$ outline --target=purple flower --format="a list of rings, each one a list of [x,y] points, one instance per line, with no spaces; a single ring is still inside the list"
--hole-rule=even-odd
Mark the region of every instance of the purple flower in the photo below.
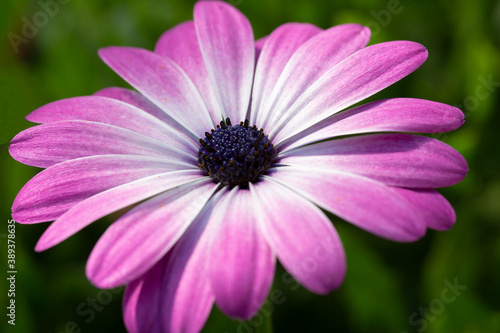
[[[50,103],[32,112],[26,119],[41,124],[21,132],[11,141],[10,152],[17,161],[45,169],[23,186],[13,205],[13,218],[25,224],[53,221],[40,239],[35,250],[42,251],[56,245],[98,219],[130,205],[136,205],[113,223],[95,245],[87,264],[87,277],[97,286],[105,289],[127,284],[124,300],[125,325],[130,332],[195,332],[201,330],[214,302],[229,317],[247,319],[256,313],[269,294],[277,258],[296,280],[315,293],[326,294],[342,284],[346,270],[345,254],[337,232],[322,208],[369,232],[394,241],[407,242],[422,238],[427,228],[447,230],[456,222],[453,208],[434,188],[449,186],[463,180],[468,166],[458,151],[437,140],[409,132],[437,133],[457,129],[465,120],[459,109],[435,102],[409,98],[388,99],[348,108],[415,71],[425,60],[428,52],[422,45],[404,40],[367,46],[370,30],[357,24],[346,24],[323,30],[310,24],[287,23],[255,43],[250,23],[237,9],[223,2],[202,1],[195,5],[193,22],[185,22],[164,33],[153,52],[132,47],[109,47],[99,51],[102,60],[139,92],[120,88],[103,89],[92,96],[71,98]]]

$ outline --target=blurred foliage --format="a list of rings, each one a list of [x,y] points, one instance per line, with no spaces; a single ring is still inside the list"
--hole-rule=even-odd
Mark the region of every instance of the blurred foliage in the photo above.
[[[469,162],[470,172],[462,183],[440,191],[452,202],[458,216],[456,225],[448,232],[429,231],[423,239],[415,243],[403,244],[382,240],[331,216],[344,243],[348,260],[348,273],[344,284],[339,290],[324,296],[315,295],[296,285],[282,268],[278,267],[273,289],[282,296],[271,306],[274,332],[460,332],[465,333],[500,332],[500,152],[499,148],[500,103],[498,91],[500,84],[500,1],[362,0],[313,1],[297,0],[232,0],[252,22],[256,37],[266,35],[279,25],[291,21],[311,22],[323,28],[343,23],[354,22],[368,25],[373,31],[372,43],[402,39],[420,42],[428,48],[430,56],[426,63],[414,73],[370,99],[405,96],[428,99],[459,106],[467,116],[465,125],[455,132],[434,136],[459,150]],[[18,45],[18,53],[7,37],[12,33],[22,36],[24,25],[43,9],[41,4],[56,0],[2,0],[0,7],[0,133],[1,184],[0,218],[6,223],[10,216],[10,207],[19,189],[40,170],[17,163],[7,153],[8,142],[15,134],[31,125],[23,118],[33,109],[54,100],[89,94],[108,86],[127,86],[124,82],[98,59],[97,49],[110,45],[126,45],[151,49],[163,31],[192,17],[193,1],[178,0],[114,1],[63,1],[32,38]],[[43,253],[34,253],[33,247],[47,225],[16,225],[17,267],[16,296],[17,312],[15,328],[8,324],[2,310],[1,332],[72,332],[75,327],[84,332],[125,332],[121,315],[121,293],[112,292],[109,303],[93,310],[87,303],[92,298],[104,300],[104,295],[86,280],[84,270],[86,259],[97,239],[113,219],[105,219],[92,225],[60,245]],[[203,332],[252,332],[252,324],[230,320],[214,308]],[[443,291],[454,283],[465,286],[450,303],[444,302]],[[0,229],[1,257],[6,258],[5,236],[7,229],[6,224]],[[7,303],[6,280],[2,278],[0,301],[3,310]],[[484,81],[495,82],[486,91]]]

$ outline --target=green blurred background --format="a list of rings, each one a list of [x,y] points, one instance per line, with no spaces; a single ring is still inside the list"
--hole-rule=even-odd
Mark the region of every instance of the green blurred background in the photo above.
[[[272,322],[275,332],[500,332],[500,142],[499,138],[500,38],[500,1],[362,0],[312,1],[296,0],[232,0],[234,4],[251,20],[257,38],[266,35],[280,24],[291,21],[310,22],[324,28],[343,23],[354,22],[368,25],[373,31],[372,44],[392,40],[412,40],[424,44],[430,52],[428,61],[413,74],[371,98],[414,97],[438,101],[460,107],[466,115],[466,123],[458,131],[434,136],[458,149],[467,159],[471,171],[462,183],[440,191],[452,202],[458,216],[456,225],[448,232],[429,231],[418,243],[402,244],[380,239],[331,216],[345,245],[348,262],[348,273],[342,288],[326,296],[315,295],[298,286],[278,267],[273,288],[279,297],[273,308]],[[108,86],[127,86],[124,82],[100,61],[96,50],[107,45],[126,45],[151,49],[162,32],[183,21],[191,19],[194,1],[174,0],[122,1],[97,1],[59,0],[58,11],[44,22],[41,12],[48,1],[2,0],[0,7],[0,157],[1,183],[0,218],[3,222],[0,232],[2,279],[0,298],[0,332],[124,332],[121,311],[122,292],[100,292],[87,281],[84,271],[86,259],[97,239],[113,219],[99,221],[65,242],[43,253],[34,253],[33,248],[47,225],[16,225],[17,263],[16,300],[16,327],[9,326],[4,311],[8,305],[6,277],[6,237],[11,205],[18,190],[40,170],[25,166],[11,159],[7,151],[8,142],[17,133],[31,125],[23,119],[31,110],[54,100],[89,94]],[[205,327],[204,332],[251,332],[258,322],[244,324],[230,320],[214,309]],[[13,47],[8,36],[22,36],[25,21],[39,20],[41,27],[26,42]],[[451,302],[452,293],[446,293],[448,283],[462,285]],[[95,311],[87,302],[93,298],[98,301]]]

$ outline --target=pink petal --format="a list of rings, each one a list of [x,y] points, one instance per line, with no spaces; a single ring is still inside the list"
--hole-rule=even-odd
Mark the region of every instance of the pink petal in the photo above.
[[[213,127],[212,120],[203,100],[195,86],[185,72],[174,62],[167,58],[143,49],[128,47],[107,47],[98,51],[102,60],[119,75],[142,94],[163,110],[172,118],[199,138],[209,129]]]
[[[422,219],[428,227],[437,230],[448,230],[453,226],[456,220],[456,216],[453,208],[449,202],[440,194],[436,191],[431,189],[415,189],[393,188],[414,206],[416,211],[420,214]]]
[[[161,310],[161,291],[163,288],[162,282],[166,264],[168,260],[168,254],[140,278],[131,282],[126,286],[123,298],[123,317],[126,328],[129,333],[162,333]]]
[[[155,52],[171,59],[179,65],[191,79],[201,95],[212,118],[213,124],[218,124],[222,118],[221,112],[205,66],[198,41],[194,24],[191,20],[180,24],[173,28],[166,31],[158,41],[155,47]]]
[[[167,158],[187,164],[196,165],[195,155],[167,145],[159,141],[138,133],[122,128],[101,123],[76,120],[69,121],[59,121],[36,126],[23,131],[13,138],[9,148],[9,152],[13,158],[24,164],[45,168],[64,161],[77,158],[95,155],[122,154],[127,155],[141,155]]]
[[[255,51],[253,32],[249,21],[234,7],[222,1],[201,1],[196,3],[194,10],[194,22],[204,61],[221,110],[224,117],[228,117],[235,123],[245,120],[246,115],[249,104],[254,71]]]
[[[208,203],[183,236],[170,252],[170,258],[165,271],[163,282],[162,312],[163,328],[165,332],[200,332],[210,312],[214,299],[209,277],[210,258],[208,254],[210,239],[215,231],[209,221],[214,206],[220,197],[219,191]]]
[[[313,125],[335,113],[376,93],[401,79],[419,67],[427,59],[427,51],[421,44],[405,41],[395,41],[372,45],[357,52],[345,59],[325,74],[315,82],[309,82],[310,86],[287,110],[286,115],[273,124],[272,131],[269,136],[277,143]]]
[[[263,181],[250,186],[260,228],[279,260],[297,281],[315,293],[325,294],[339,287],[344,279],[346,271],[345,255],[341,242],[335,229],[332,224],[319,208],[306,199],[285,187],[275,182],[269,177],[264,177]]]
[[[119,87],[108,87],[95,92],[92,96],[97,96],[110,98],[118,100],[126,103],[136,107],[144,111],[161,120],[166,124],[171,125],[172,118],[166,113],[141,94],[133,90],[128,89]],[[179,128],[183,128],[180,125]]]
[[[203,174],[197,170],[186,170],[182,171],[174,171],[143,178],[136,181],[115,187],[95,195],[79,203],[71,208],[48,227],[37,243],[35,251],[43,251],[61,242],[93,222],[111,213],[146,199],[160,193],[193,181],[203,182]]]
[[[417,188],[433,188],[451,186],[461,181],[465,176],[468,169],[466,161],[456,150],[440,141],[427,137],[409,134],[373,134],[339,139],[318,143],[282,153],[280,163],[292,165],[312,166],[321,167],[370,178],[393,186]]]
[[[209,178],[202,181],[181,186],[159,195],[135,207],[112,224],[101,237],[95,246],[88,260],[86,270],[88,279],[100,288],[113,288],[127,283],[142,275],[164,256],[178,240],[201,210],[218,186]]]
[[[318,168],[309,166],[293,166],[291,167],[280,167],[272,174],[272,178],[287,186],[327,210],[353,224],[376,235],[396,241],[405,242],[417,240],[425,234],[426,225],[419,215],[419,208],[412,204],[394,188],[366,178],[329,169]]]
[[[275,146],[278,150],[284,146],[288,150],[333,137],[363,133],[396,131],[403,132],[437,133],[454,130],[460,127],[464,121],[464,115],[459,109],[445,104],[424,100],[408,98],[395,98],[371,102],[331,116],[298,134]]]
[[[262,50],[264,44],[269,36],[264,36],[255,41],[255,60],[256,64],[259,57]]]
[[[174,164],[167,160],[143,156],[110,155],[94,156],[71,160],[55,165],[39,173],[34,177],[20,190],[12,206],[13,218],[19,223],[35,223],[54,220],[60,216],[77,203],[105,190],[149,176],[163,173],[174,170],[186,169],[188,167],[178,164]]]
[[[288,115],[292,106],[304,92],[308,90],[312,84],[332,69],[337,64],[355,52],[365,47],[369,40],[371,31],[367,28],[357,24],[345,24],[333,27],[317,34],[309,39],[301,46],[297,50],[290,59],[286,65],[279,79],[274,86],[272,92],[257,112],[266,116],[259,125],[270,130],[275,129],[281,118]]]
[[[186,141],[191,141],[197,145],[199,137],[194,135],[185,128],[179,124],[171,117],[145,97],[138,92],[128,89],[117,87],[109,87],[98,91],[93,94],[95,96],[99,96],[111,98],[121,101],[134,106],[148,113],[162,121],[176,132],[177,136],[181,137]]]
[[[85,96],[61,100],[47,104],[29,114],[26,118],[30,121],[40,123],[45,123],[57,121],[74,120],[84,120],[108,124],[127,129],[150,137],[192,154],[197,152],[198,146],[194,140],[181,139],[183,134],[173,129],[164,122],[142,110],[130,104],[114,99],[97,96]]]
[[[260,58],[256,67],[253,91],[252,96],[252,113],[250,119],[250,124],[257,124],[262,127],[264,120],[268,115],[262,112],[257,112],[260,110],[262,103],[266,102],[274,88],[278,79],[290,58],[301,45],[313,36],[319,33],[321,29],[311,24],[291,23],[287,23],[274,30],[265,43],[259,56]]]
[[[211,217],[214,221],[214,227],[216,231],[210,251],[211,264],[210,269],[210,278],[218,307],[227,315],[233,318],[249,319],[257,313],[267,298],[274,276],[275,258],[269,246],[261,234],[255,212],[255,206],[250,191],[234,187],[231,191],[223,194],[217,203],[215,210]]]

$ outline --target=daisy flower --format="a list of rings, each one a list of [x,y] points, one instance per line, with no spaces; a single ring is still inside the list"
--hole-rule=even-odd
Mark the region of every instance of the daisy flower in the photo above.
[[[21,132],[11,141],[10,154],[21,163],[44,169],[21,189],[13,205],[13,219],[26,224],[53,221],[36,244],[36,251],[43,251],[59,243],[100,218],[127,207],[133,206],[109,227],[95,245],[85,268],[91,282],[102,289],[126,285],[123,305],[124,321],[129,332],[196,332],[202,329],[214,303],[230,318],[250,319],[266,301],[273,279],[277,259],[295,279],[312,292],[324,295],[340,286],[346,274],[346,258],[339,236],[323,209],[369,232],[394,241],[409,242],[421,238],[428,228],[446,231],[456,222],[453,207],[434,189],[456,184],[464,178],[468,167],[463,157],[451,147],[435,139],[410,133],[435,133],[457,129],[465,120],[458,108],[430,101],[410,98],[394,98],[351,107],[411,73],[425,61],[428,52],[422,45],[408,41],[395,41],[368,46],[370,29],[357,24],[345,24],[323,30],[311,24],[289,23],[280,26],[268,36],[255,41],[249,20],[233,6],[219,1],[199,1],[194,7],[194,21],[182,23],[162,34],[153,52],[133,47],[110,47],[99,50],[101,59],[136,90],[108,88],[89,96],[71,98],[44,105],[26,117],[38,125]]]

